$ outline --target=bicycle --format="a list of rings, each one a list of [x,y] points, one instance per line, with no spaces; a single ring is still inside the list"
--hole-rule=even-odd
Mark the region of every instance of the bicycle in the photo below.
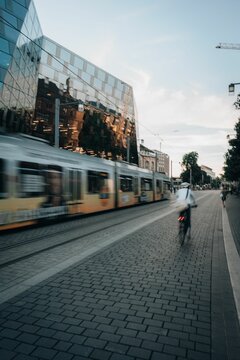
[[[188,220],[189,213],[188,209],[185,209],[181,211],[178,218],[179,224],[179,234],[178,232],[179,237],[179,241],[181,246],[185,243],[184,242],[188,229],[189,225],[189,218]]]
[[[193,205],[192,205],[187,208],[186,208],[179,213],[178,222],[179,220],[179,231],[178,235],[180,244],[181,246],[184,244],[185,238],[188,230],[189,228],[189,238],[191,238],[191,234],[190,233],[191,229],[189,216],[191,216],[191,208],[193,207],[197,207],[197,204]]]

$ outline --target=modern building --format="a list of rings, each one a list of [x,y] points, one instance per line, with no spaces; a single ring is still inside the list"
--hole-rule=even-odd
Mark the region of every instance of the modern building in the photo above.
[[[0,130],[11,132],[22,132],[34,136],[46,138],[53,146],[55,142],[54,129],[56,121],[56,99],[60,100],[59,115],[59,146],[76,152],[84,153],[115,160],[127,160],[128,153],[130,162],[138,164],[138,158],[136,134],[136,123],[134,107],[133,91],[131,86],[52,40],[43,35],[34,4],[32,0],[0,0]]]

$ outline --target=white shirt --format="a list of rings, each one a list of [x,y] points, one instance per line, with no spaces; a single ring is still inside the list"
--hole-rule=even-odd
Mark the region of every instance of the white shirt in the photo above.
[[[183,189],[179,189],[176,194],[176,201],[180,201],[178,202],[185,201],[189,205],[195,205],[196,203],[195,198],[191,190],[186,188],[181,188]]]

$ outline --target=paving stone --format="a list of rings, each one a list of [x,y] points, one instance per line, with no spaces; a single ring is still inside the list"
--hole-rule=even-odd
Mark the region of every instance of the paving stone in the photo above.
[[[54,358],[54,357],[57,353],[58,352],[52,349],[41,347],[37,347],[32,353],[32,355],[37,357],[41,359],[43,359],[50,360]]]
[[[56,356],[55,355],[54,360],[71,360],[73,359],[73,355],[65,352],[58,352]]]
[[[4,338],[0,340],[0,349],[13,350],[19,345],[19,341],[18,341],[12,339]]]
[[[1,306],[0,325],[0,344],[5,344],[6,356],[15,358],[29,355],[33,358],[70,360],[91,359],[129,360],[149,359],[154,360],[209,359],[212,351],[211,336],[220,331],[220,326],[213,328],[212,298],[216,298],[215,307],[221,308],[221,301],[216,297],[217,291],[211,293],[212,279],[212,269],[222,273],[219,281],[215,275],[215,284],[224,289],[226,284],[223,280],[227,270],[221,267],[221,257],[225,253],[221,252],[216,263],[216,254],[222,249],[223,243],[222,233],[217,230],[221,228],[221,207],[213,191],[210,195],[211,200],[202,201],[196,212],[193,211],[193,238],[181,248],[176,240],[177,228],[176,214],[172,214],[138,231],[54,276]],[[223,310],[230,315],[223,320],[222,314],[217,311],[216,321],[229,328],[222,341],[213,337],[215,347],[218,342],[226,355],[233,354],[239,340],[238,329],[234,324],[236,315],[231,302],[227,302]],[[229,290],[227,296],[232,296]],[[220,360],[213,357],[212,360]]]

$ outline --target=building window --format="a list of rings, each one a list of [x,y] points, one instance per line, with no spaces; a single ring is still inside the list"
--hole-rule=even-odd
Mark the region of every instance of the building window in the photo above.
[[[7,178],[6,180],[7,174],[6,176],[5,161],[2,159],[0,159],[0,198],[6,198],[7,196]]]

